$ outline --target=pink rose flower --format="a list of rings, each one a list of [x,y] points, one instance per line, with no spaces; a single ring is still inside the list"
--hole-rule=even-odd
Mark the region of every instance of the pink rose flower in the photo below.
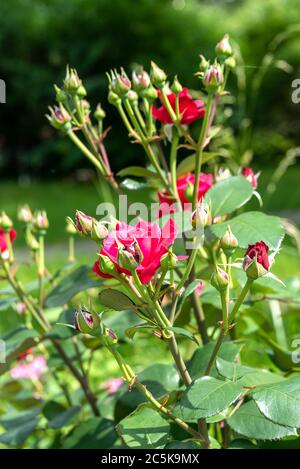
[[[258,175],[253,172],[252,168],[248,167],[244,167],[242,171],[243,176],[251,183],[253,188],[256,189],[258,184],[258,179],[259,173]]]
[[[183,88],[183,90],[179,94],[179,111],[182,116],[180,122],[182,124],[190,124],[195,121],[199,119],[203,118],[205,113],[204,102],[200,100],[193,100],[187,88]],[[158,108],[153,105],[152,110],[153,116],[163,124],[170,124],[173,122],[167,110],[163,104]],[[166,95],[172,107],[175,110],[176,95],[173,93]],[[161,100],[161,93],[159,89],[158,96]]]
[[[179,197],[181,204],[184,209],[184,204],[191,203],[191,199],[187,198],[187,190],[189,186],[192,192],[195,182],[195,175],[192,173],[187,173],[186,175],[178,179],[177,180],[177,189]],[[212,174],[201,173],[199,177],[198,202],[213,185],[213,178]],[[175,201],[166,190],[158,193],[158,196],[160,204],[166,203],[171,206]],[[164,213],[164,210],[161,210],[162,214]]]
[[[136,242],[142,255],[142,259],[136,270],[138,276],[143,284],[148,283],[159,269],[161,257],[168,252],[168,247],[173,244],[176,234],[176,229],[174,221],[170,219],[161,230],[157,224],[152,224],[142,220],[134,226],[131,226],[121,222],[117,224],[116,229],[108,234],[103,243],[103,247],[100,251],[101,254],[109,258],[115,266],[117,271],[128,275],[132,275],[129,271],[123,268],[119,265],[117,260],[118,256],[118,247],[122,246],[124,251],[130,252],[134,258],[136,255]],[[112,276],[102,272],[99,265],[99,261],[96,261],[92,270],[98,275],[105,278],[112,278]]]

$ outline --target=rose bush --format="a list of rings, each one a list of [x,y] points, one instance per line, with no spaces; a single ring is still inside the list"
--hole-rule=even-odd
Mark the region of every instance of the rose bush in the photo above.
[[[73,142],[94,167],[107,195],[109,187],[114,193],[114,205],[105,200],[101,220],[78,209],[74,220],[68,217],[66,229],[69,245],[66,265],[54,273],[48,271],[45,244],[49,222],[45,211],[32,212],[28,206],[20,207],[19,214],[37,281],[26,284],[20,280],[23,265],[15,257],[13,223],[4,212],[0,218],[1,310],[15,309],[17,326],[5,334],[6,360],[0,367],[3,393],[9,403],[1,409],[0,423],[3,428],[0,443],[14,447],[41,447],[40,432],[46,435],[47,446],[62,448],[144,448],[149,449],[246,448],[277,447],[299,446],[300,413],[298,403],[300,395],[299,362],[292,349],[299,321],[299,279],[284,273],[280,250],[286,232],[295,236],[297,230],[287,221],[262,212],[263,199],[257,192],[257,174],[249,167],[239,168],[234,154],[224,150],[223,127],[215,122],[223,113],[222,103],[228,97],[227,82],[236,60],[229,39],[226,35],[216,46],[217,58],[211,63],[202,56],[198,72],[199,88],[196,93],[183,87],[176,76],[170,83],[165,72],[152,62],[150,74],[140,67],[129,77],[123,69],[109,73],[108,100],[119,114],[129,138],[145,155],[145,165],[124,168],[117,176],[113,173],[106,142],[105,112],[99,104],[93,113],[84,85],[75,69],[68,68],[62,87],[55,86],[57,104],[47,116],[50,124]],[[94,241],[94,250],[85,266],[77,261],[74,240],[78,236]],[[177,208],[157,215],[163,203],[168,206],[175,203]],[[18,416],[10,416],[11,406],[19,410]],[[128,195],[136,202],[125,208]],[[20,418],[26,420],[25,428],[20,428]],[[283,273],[285,284],[275,275]]]

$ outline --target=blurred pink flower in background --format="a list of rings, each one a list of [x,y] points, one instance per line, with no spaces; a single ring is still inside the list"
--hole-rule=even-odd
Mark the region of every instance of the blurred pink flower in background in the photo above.
[[[45,357],[40,355],[30,359],[26,357],[25,359],[20,361],[19,364],[10,370],[11,377],[14,379],[30,379],[34,381],[39,380],[40,376],[46,371],[47,365]]]
[[[111,395],[115,393],[117,393],[116,392],[124,382],[122,378],[115,378],[109,380],[104,383],[103,382],[102,388],[106,390],[107,390],[108,394]]]

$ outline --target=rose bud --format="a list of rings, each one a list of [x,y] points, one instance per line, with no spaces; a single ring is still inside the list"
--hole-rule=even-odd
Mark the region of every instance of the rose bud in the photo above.
[[[77,234],[77,230],[75,225],[73,221],[70,217],[67,217],[66,220],[66,226],[65,230],[69,235],[73,235]]]
[[[185,198],[189,201],[192,201],[194,192],[194,185],[189,181],[185,189],[184,194]]]
[[[70,68],[67,66],[65,79],[64,80],[64,87],[66,91],[72,94],[77,94],[78,91],[81,86],[82,88],[82,82],[79,77],[77,72],[76,69]]]
[[[117,96],[122,97],[126,95],[127,93],[131,88],[131,82],[128,77],[123,68],[121,68],[121,74],[111,71],[111,75],[110,82],[111,89]]]
[[[111,344],[116,344],[118,341],[118,337],[116,333],[111,329],[109,328],[105,328],[104,332],[105,338],[106,336],[106,341],[110,343]]]
[[[130,272],[135,271],[141,263],[143,259],[143,255],[137,242],[138,241],[134,241],[131,245],[125,245],[118,243],[117,263],[121,268],[129,271]]]
[[[183,88],[178,79],[177,74],[174,79],[172,86],[171,84],[171,89],[175,95],[179,95],[182,92]]]
[[[59,107],[55,106],[54,108],[50,107],[49,106],[50,114],[51,115],[46,115],[46,117],[51,125],[56,129],[61,130],[65,132],[67,132],[72,128],[71,121],[71,117],[61,103],[60,103]]]
[[[228,57],[225,61],[225,66],[229,68],[230,69],[234,69],[236,66],[236,62],[234,58],[235,57]]]
[[[237,239],[232,232],[230,226],[228,226],[224,234],[220,240],[220,245],[226,254],[231,255],[238,245],[238,241]]]
[[[78,210],[77,210],[75,215],[76,221],[75,225],[78,232],[84,236],[90,236],[92,232],[93,228],[93,223],[97,221],[93,218],[94,217],[89,216]]]
[[[155,86],[159,88],[163,86],[164,85],[167,78],[167,76],[164,71],[160,68],[152,61],[151,62],[151,68],[150,75],[151,83]]]
[[[138,94],[133,90],[129,90],[126,97],[130,101],[133,106],[137,106],[138,104]]]
[[[229,279],[230,280],[228,275],[225,271],[218,267],[217,268],[214,272],[211,278],[211,285],[217,289],[218,291],[222,291],[226,289],[229,283]]]
[[[196,209],[192,214],[192,225],[195,230],[198,227],[204,227],[208,225],[211,219],[211,216],[209,207],[206,203],[200,202],[199,202]]]
[[[106,116],[106,113],[102,107],[100,103],[99,103],[96,108],[95,113],[94,111],[94,116],[97,121],[103,121]]]
[[[222,59],[225,59],[231,56],[232,56],[233,52],[231,45],[229,41],[229,35],[227,34],[225,34],[223,38],[218,42],[215,49],[216,55]]]
[[[214,65],[209,66],[209,67],[204,74],[203,79],[203,83],[205,87],[209,90],[214,90],[218,88],[219,86],[223,84],[224,80],[223,72],[221,66],[217,63],[212,64]]]
[[[269,248],[262,240],[252,245],[249,245],[244,258],[243,264],[243,268],[249,278],[254,280],[264,275],[268,272],[270,266],[269,263],[269,259],[268,254]]]
[[[200,73],[205,73],[209,66],[209,61],[207,61],[205,57],[202,55],[198,56],[200,57],[200,61],[199,66]]]
[[[67,93],[56,85],[54,85],[54,89],[56,94],[56,101],[59,103],[65,104],[68,100],[68,96]]]
[[[142,91],[141,94],[142,97],[146,99],[151,103],[153,103],[156,99],[158,95],[158,93],[156,89],[151,85],[152,86],[150,86]]]
[[[26,224],[31,222],[33,218],[33,215],[29,205],[26,204],[26,205],[20,207],[18,211],[18,220]]]
[[[113,91],[110,89],[108,94],[108,98],[107,98],[109,103],[116,107],[120,106],[122,101],[121,100],[119,96]]]
[[[102,254],[98,254],[99,258],[99,260],[95,263],[93,271],[99,275],[99,272],[110,277],[114,275],[117,272],[115,264],[110,260],[110,258]]]
[[[2,211],[0,217],[0,225],[4,230],[8,230],[13,227],[13,223],[9,216],[7,215],[5,211]]]
[[[242,173],[245,178],[251,183],[253,188],[256,189],[258,184],[258,175],[256,175],[250,167],[246,167],[242,169]]]
[[[228,179],[230,176],[231,178],[231,173],[229,169],[227,168],[219,168],[216,175],[215,180],[217,182],[219,182]]]
[[[97,242],[102,241],[106,238],[108,234],[108,230],[106,226],[104,224],[93,219],[92,222],[92,228],[91,235],[91,239]]]
[[[99,316],[97,313],[88,311],[84,306],[74,313],[74,324],[77,331],[94,336],[100,335],[103,331],[101,325],[101,321]]]
[[[163,271],[166,271],[171,270],[176,268],[177,263],[178,259],[176,255],[171,251],[168,251],[167,253],[162,256],[160,262],[160,266]]]
[[[143,67],[138,68],[138,69],[133,71],[132,75],[132,79],[133,87],[136,92],[138,92],[145,89],[149,87],[151,83],[149,74],[145,71],[144,71]]]
[[[44,211],[36,211],[34,215],[33,220],[34,227],[38,230],[47,230],[49,226],[49,222],[48,220],[46,211],[42,210]]]

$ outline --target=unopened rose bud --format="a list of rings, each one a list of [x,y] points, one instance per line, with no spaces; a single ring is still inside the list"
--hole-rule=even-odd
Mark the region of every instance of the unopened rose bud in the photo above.
[[[236,66],[236,62],[234,58],[235,57],[228,57],[225,61],[225,66],[229,68],[230,69],[234,69]]]
[[[225,34],[223,38],[218,42],[215,49],[216,55],[222,59],[225,59],[231,56],[232,56],[233,52],[229,39],[229,35],[227,34]]]
[[[177,74],[174,79],[173,83],[171,87],[171,89],[175,95],[179,95],[182,92],[183,88],[178,79]]]
[[[101,254],[99,254],[99,267],[102,273],[106,274],[107,275],[114,275],[116,272],[116,267],[114,263],[112,262],[110,258],[105,255]]]
[[[97,106],[95,111],[94,114],[95,119],[99,121],[103,121],[106,116],[106,113],[102,107],[100,103]]]
[[[109,328],[105,328],[104,332],[105,338],[106,336],[106,341],[107,341],[111,344],[116,344],[118,341],[118,337],[116,333],[111,329]]]
[[[223,72],[221,67],[218,63],[214,63],[214,64],[210,66],[204,74],[203,81],[204,86],[209,90],[214,90],[218,88],[219,86],[223,84],[224,80]]]
[[[133,87],[136,92],[138,92],[145,89],[149,87],[151,83],[149,74],[141,67],[133,71],[132,76],[132,81]]]
[[[66,91],[72,94],[77,94],[78,89],[82,86],[82,82],[79,77],[77,72],[76,69],[70,68],[67,66],[65,79],[64,80],[64,87]]]
[[[82,85],[80,85],[77,90],[76,94],[79,98],[83,98],[86,97],[87,93],[87,92],[84,86]]]
[[[211,278],[211,285],[217,289],[218,291],[222,291],[226,289],[229,283],[229,279],[230,280],[228,275],[225,271],[218,267],[217,268],[214,272]]]
[[[141,96],[147,100],[151,103],[152,103],[156,100],[158,95],[157,91],[153,86],[149,86],[149,87],[145,89],[141,92]]]
[[[118,249],[117,259],[117,263],[121,268],[129,271],[130,272],[134,271],[139,266],[143,259],[143,255],[136,240],[130,246],[119,244]]]
[[[90,236],[92,232],[93,227],[93,223],[96,221],[93,217],[89,216],[78,210],[77,210],[75,215],[76,221],[75,225],[78,232],[84,236]]]
[[[269,248],[262,240],[252,245],[249,245],[244,257],[243,266],[248,278],[254,280],[266,274],[270,267],[268,254]]]
[[[84,307],[75,312],[74,316],[75,328],[80,332],[94,336],[98,336],[103,334],[103,327],[99,315],[95,312],[91,312],[86,309]]]
[[[54,85],[54,89],[56,94],[56,101],[59,103],[65,104],[68,100],[68,96],[67,93],[56,85]]]
[[[18,211],[18,220],[26,224],[32,222],[33,216],[32,212],[28,204],[25,205],[20,207]]]
[[[186,198],[190,201],[192,201],[194,192],[194,185],[190,182],[188,182],[188,183],[185,190],[184,194]]]
[[[131,82],[128,77],[124,70],[125,69],[121,69],[121,73],[120,74],[116,72],[111,71],[111,79],[110,83],[111,89],[117,96],[122,97],[126,95],[127,93],[131,88]]]
[[[2,211],[0,217],[0,225],[4,230],[8,230],[13,227],[13,223],[11,219],[6,213],[5,211]]]
[[[200,57],[199,69],[200,73],[205,73],[209,66],[209,61],[207,60],[206,59],[203,55],[198,56]]]
[[[133,105],[138,105],[138,94],[133,90],[129,90],[126,97],[127,97],[127,98],[132,104]]]
[[[111,90],[110,90],[108,94],[108,98],[107,98],[109,103],[116,107],[120,106],[122,101],[121,100],[121,99],[116,93]]]
[[[77,234],[77,230],[75,225],[73,221],[70,217],[67,217],[66,220],[66,226],[65,230],[69,235],[73,235]]]
[[[160,68],[152,61],[151,62],[151,66],[150,77],[152,85],[153,85],[159,88],[163,86],[164,85],[167,78],[167,76],[165,72]]]
[[[33,218],[33,222],[34,226],[37,230],[42,230],[40,231],[47,230],[49,226],[49,223],[46,211],[42,210],[44,211],[36,211]]]
[[[36,252],[39,248],[39,243],[35,237],[32,233],[30,229],[26,229],[25,234],[25,241],[27,245],[31,251]]]
[[[225,251],[226,254],[231,255],[231,253],[235,250],[238,245],[238,241],[237,239],[232,232],[230,227],[229,225],[224,234],[220,240],[220,244],[221,248]]]
[[[201,202],[199,202],[196,209],[192,214],[192,225],[195,230],[198,227],[204,227],[208,225],[210,221],[211,217],[209,206],[205,203]]]
[[[106,226],[102,223],[96,220],[93,220],[92,224],[91,239],[97,242],[102,241],[106,238],[108,234],[108,230]]]
[[[166,271],[171,270],[176,268],[177,263],[178,259],[176,255],[171,251],[168,251],[167,253],[162,256],[160,262],[160,266],[163,271]]]
[[[59,107],[55,106],[54,108],[50,107],[49,108],[50,114],[46,115],[46,117],[48,120],[51,126],[52,126],[56,129],[61,130],[65,132],[67,132],[72,128],[71,121],[71,117],[61,103],[60,103]]]

